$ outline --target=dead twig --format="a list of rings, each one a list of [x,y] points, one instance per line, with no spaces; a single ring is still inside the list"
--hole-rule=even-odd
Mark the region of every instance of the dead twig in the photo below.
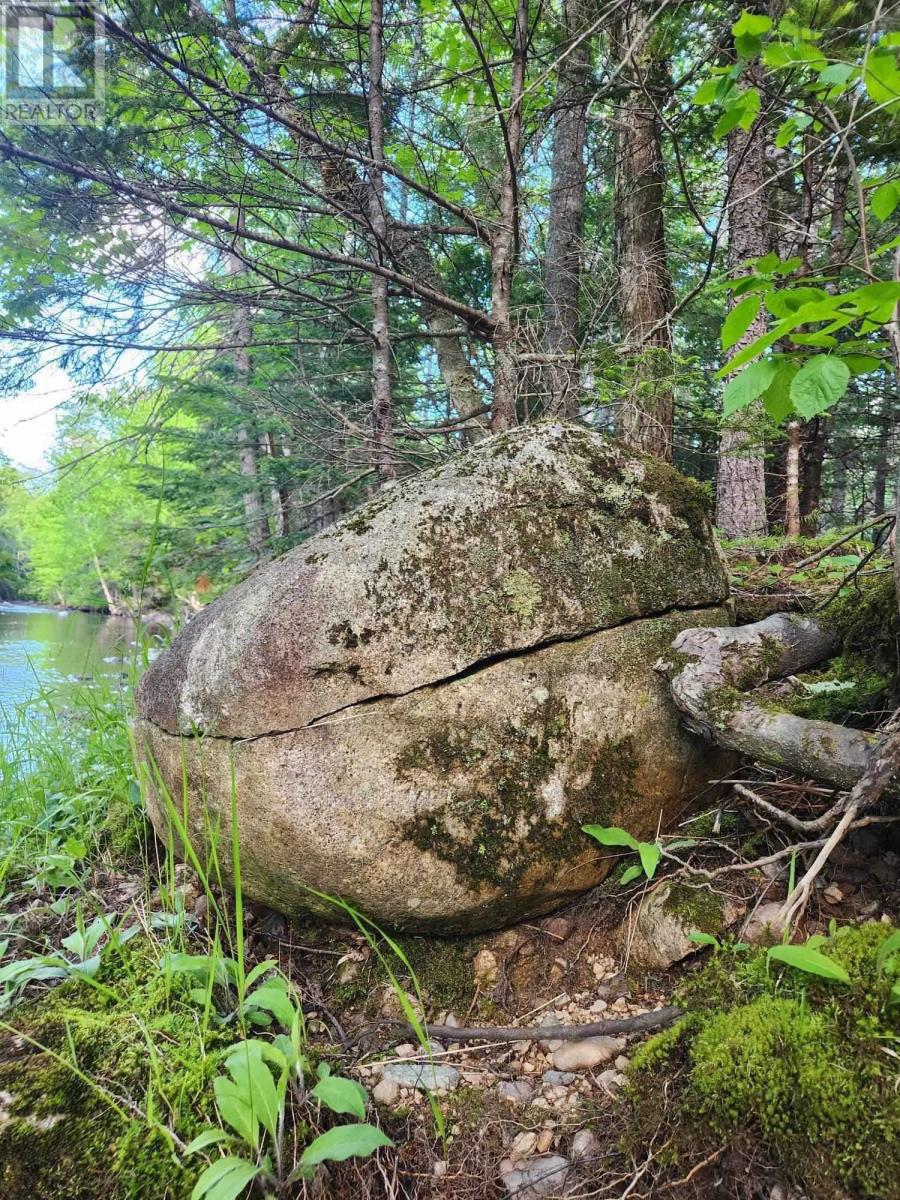
[[[788,812],[777,807],[741,783],[734,783],[734,791],[747,800],[759,811],[798,832],[811,833],[824,831],[836,822],[843,807],[843,801],[840,800],[819,817],[808,820],[801,819]]]
[[[804,911],[810,895],[813,883],[834,850],[849,830],[857,824],[856,819],[861,810],[871,807],[879,801],[885,789],[900,769],[900,728],[898,724],[899,711],[888,725],[889,731],[874,748],[863,775],[842,803],[844,810],[840,820],[819,851],[815,859],[795,889],[787,898],[777,918],[778,923],[786,928]]]
[[[428,1025],[424,1027],[428,1037],[449,1041],[473,1041],[480,1040],[504,1042],[546,1040],[572,1040],[589,1037],[639,1032],[658,1028],[670,1024],[683,1015],[684,1009],[671,1006],[630,1017],[572,1026],[555,1025],[549,1026],[513,1027],[458,1027],[446,1025]],[[413,1030],[408,1024],[405,1028]]]

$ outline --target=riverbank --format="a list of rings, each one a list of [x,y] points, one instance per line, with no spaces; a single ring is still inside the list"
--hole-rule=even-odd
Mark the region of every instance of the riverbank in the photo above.
[[[884,961],[877,961],[897,918],[897,887],[870,874],[865,848],[851,848],[829,878],[803,933],[836,931],[822,949],[847,970],[850,984],[812,978],[737,942],[741,922],[668,969],[639,967],[618,930],[648,887],[611,882],[564,914],[492,935],[462,940],[386,939],[369,926],[288,919],[218,888],[216,862],[183,867],[149,830],[130,753],[128,692],[85,688],[69,718],[52,709],[19,725],[19,741],[0,762],[0,887],[5,895],[0,964],[0,1191],[6,1200],[98,1200],[188,1200],[204,1172],[230,1157],[266,1171],[277,1196],[392,1197],[617,1196],[636,1179],[631,1195],[738,1195],[751,1169],[757,1196],[790,1195],[795,1184],[823,1198],[842,1188],[867,1196],[897,1196],[896,1179],[867,1166],[872,1139],[898,1129],[888,1050],[900,1034]],[[573,1027],[653,1013],[674,999],[692,1014],[659,1038],[574,1039],[435,1041],[423,1058],[421,1022],[503,1027],[555,1024]],[[709,873],[738,856],[757,857],[774,835],[728,807],[692,819],[686,923],[701,926]],[[260,1046],[278,1105],[270,1134],[262,1117],[247,1125],[225,1099],[235,1045]],[[317,1135],[348,1123],[373,1125],[393,1146],[317,1169],[319,1184],[287,1179]],[[744,911],[784,893],[787,877],[747,871],[717,881],[714,891]],[[746,1071],[722,1070],[714,1088],[700,1086],[718,1060],[708,1057],[731,1024],[745,1030]],[[335,1113],[315,1090],[325,1069],[361,1088]],[[218,1196],[262,1196],[265,1188],[237,1174]],[[281,1055],[293,1044],[296,1057],[280,1093]],[[834,1070],[855,1114],[833,1104]],[[772,1124],[764,1095],[787,1087]],[[762,1060],[780,1063],[777,1079]],[[698,1128],[693,1111],[710,1114]]]

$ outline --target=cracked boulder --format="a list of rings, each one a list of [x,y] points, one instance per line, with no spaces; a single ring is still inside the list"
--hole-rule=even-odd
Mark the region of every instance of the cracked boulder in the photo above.
[[[676,816],[725,764],[717,751],[680,728],[664,682],[650,668],[684,627],[726,624],[727,582],[700,489],[667,466],[581,427],[542,422],[491,438],[429,471],[387,489],[344,521],[260,569],[201,613],[144,675],[138,693],[136,731],[155,827],[164,832],[174,806],[199,854],[207,853],[213,830],[222,841],[219,864],[228,864],[232,799],[237,813],[243,885],[248,894],[282,911],[333,911],[317,892],[341,897],[388,926],[453,933],[488,928],[548,911],[602,880],[612,860],[579,830],[583,822],[618,824],[645,838]]]

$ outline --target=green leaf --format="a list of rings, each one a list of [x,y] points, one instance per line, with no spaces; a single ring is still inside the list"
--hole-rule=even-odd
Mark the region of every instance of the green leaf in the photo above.
[[[588,834],[605,846],[624,846],[637,852],[638,842],[625,830],[618,827],[606,827],[598,825],[582,825],[582,831]]]
[[[843,967],[817,950],[806,946],[778,945],[770,948],[767,953],[768,958],[781,962],[810,974],[837,981],[850,983],[849,975]]]
[[[717,938],[710,934],[700,931],[694,931],[687,934],[688,940],[697,944],[711,946],[716,948],[720,948],[720,944]]]
[[[900,188],[896,182],[892,181],[882,185],[875,190],[870,201],[870,207],[873,214],[881,221],[887,220],[892,214],[900,201]]]
[[[833,355],[817,355],[806,362],[797,373],[790,385],[790,398],[794,408],[802,418],[808,420],[827,410],[845,394],[850,378],[850,371],[843,359]]]
[[[189,1142],[182,1153],[186,1156],[197,1152],[219,1142],[231,1140],[231,1135],[221,1128],[209,1128],[204,1130]]]
[[[199,1177],[191,1194],[191,1200],[234,1200],[239,1194],[260,1172],[260,1168],[245,1159],[234,1157],[226,1157],[216,1161],[204,1170]]]
[[[821,51],[805,42],[800,42],[770,42],[763,49],[762,57],[765,65],[776,69],[793,67],[799,64],[806,63],[818,68],[825,68],[826,60]]]
[[[900,928],[885,939],[879,949],[876,961],[876,966],[879,973],[882,973],[888,961],[896,952],[900,952]]]
[[[715,138],[720,139],[739,127],[745,131],[750,129],[760,110],[761,102],[760,94],[756,88],[748,88],[738,94],[735,100],[728,104],[716,125],[713,132]]]
[[[218,1076],[213,1081],[213,1090],[218,1111],[222,1120],[227,1124],[246,1142],[255,1149],[259,1147],[259,1122],[252,1108],[249,1096],[245,1091],[231,1080],[223,1076]]]
[[[296,1014],[296,1008],[288,996],[286,987],[282,981],[274,981],[262,985],[247,996],[243,1008],[259,1008],[264,1009],[272,1014],[284,1028],[290,1029]]]
[[[661,857],[661,849],[656,843],[650,843],[640,842],[637,848],[643,869],[648,878],[652,879],[655,873]]]
[[[620,885],[624,886],[643,876],[643,867],[638,864],[632,864],[623,871],[619,879]]]
[[[346,1078],[333,1076],[326,1076],[320,1080],[312,1090],[312,1095],[334,1112],[340,1114],[349,1114],[364,1120],[367,1094],[364,1088],[356,1082]]]
[[[692,103],[698,106],[704,106],[714,103],[717,98],[719,84],[719,80],[712,78],[704,81],[700,85],[692,98]]]
[[[763,406],[769,417],[778,425],[785,420],[792,411],[792,404],[790,398],[790,386],[799,369],[799,364],[791,361],[787,361],[780,364],[772,381],[763,394]]]
[[[863,78],[865,87],[870,97],[875,103],[892,109],[900,99],[900,71],[897,64],[897,55],[890,50],[882,51],[876,50],[869,56],[865,65]]]
[[[776,365],[770,360],[764,359],[752,364],[728,382],[723,394],[723,416],[727,417],[751,404],[755,400],[769,387],[775,377]]]
[[[327,1161],[343,1161],[350,1157],[366,1157],[379,1148],[394,1145],[391,1141],[380,1129],[368,1124],[351,1124],[337,1126],[320,1135],[305,1149],[301,1158],[301,1163],[306,1166],[312,1166]]]
[[[737,37],[742,35],[759,36],[771,30],[773,23],[770,17],[760,14],[754,13],[745,9],[737,20],[732,26],[732,34]]]
[[[729,349],[743,336],[758,314],[762,303],[762,295],[748,295],[729,311],[722,326],[721,339],[723,351]]]
[[[854,65],[847,63],[833,63],[824,68],[818,75],[818,82],[823,84],[832,85],[842,85],[848,82],[857,69]]]

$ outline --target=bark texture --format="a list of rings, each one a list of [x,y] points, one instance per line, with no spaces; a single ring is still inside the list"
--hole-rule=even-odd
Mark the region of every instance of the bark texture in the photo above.
[[[757,402],[724,423],[719,444],[717,481],[716,524],[727,537],[763,535],[767,530],[765,483],[765,457],[762,433],[761,407]],[[765,133],[763,123],[758,119],[748,133],[737,129],[728,135],[727,152],[729,194],[728,205],[728,265],[733,274],[739,274],[746,260],[764,256],[770,247]],[[762,335],[766,328],[766,312],[763,309],[731,352],[736,353]],[[759,62],[748,68],[748,81],[758,88],[764,80]]]
[[[491,238],[492,302],[494,365],[494,392],[491,430],[496,433],[511,429],[517,421],[518,366],[511,306],[513,281],[519,246],[519,211],[518,178],[522,144],[524,86],[528,38],[528,0],[518,0],[515,12],[511,82],[508,115],[497,114],[502,124],[504,163],[501,176],[497,226]]]
[[[697,628],[684,631],[674,640],[671,660],[661,660],[656,667],[669,678],[673,700],[685,718],[688,728],[723,746],[755,759],[773,763],[842,788],[852,788],[866,769],[875,735],[828,722],[802,718],[763,707],[743,694],[770,679],[798,673],[831,656],[838,648],[840,637],[811,618],[779,613],[755,623],[734,628]]]
[[[579,300],[582,254],[582,230],[586,175],[584,156],[590,51],[590,39],[582,36],[589,24],[586,0],[563,0],[564,56],[559,69],[551,174],[549,223],[545,265],[545,347],[548,357],[545,378],[548,411],[564,419],[575,419],[579,408],[579,371],[576,358],[579,339]]]
[[[668,266],[664,224],[665,170],[662,149],[662,121],[659,110],[665,94],[668,77],[667,62],[653,42],[646,13],[638,3],[630,3],[614,27],[613,40],[623,64],[621,76],[627,97],[615,107],[615,245],[621,330],[627,362],[624,389],[617,417],[618,433],[626,443],[670,462],[672,457],[673,406],[672,332],[669,314],[672,304],[672,285]]]
[[[396,477],[394,451],[392,387],[391,382],[391,348],[389,335],[388,279],[373,272],[371,282],[372,312],[372,402],[373,459],[379,483],[388,482]],[[387,244],[387,222],[385,206],[383,167],[384,155],[383,36],[383,0],[371,0],[369,32],[369,73],[368,120],[372,162],[369,168],[369,216],[374,244],[373,255],[378,262],[382,260]]]

